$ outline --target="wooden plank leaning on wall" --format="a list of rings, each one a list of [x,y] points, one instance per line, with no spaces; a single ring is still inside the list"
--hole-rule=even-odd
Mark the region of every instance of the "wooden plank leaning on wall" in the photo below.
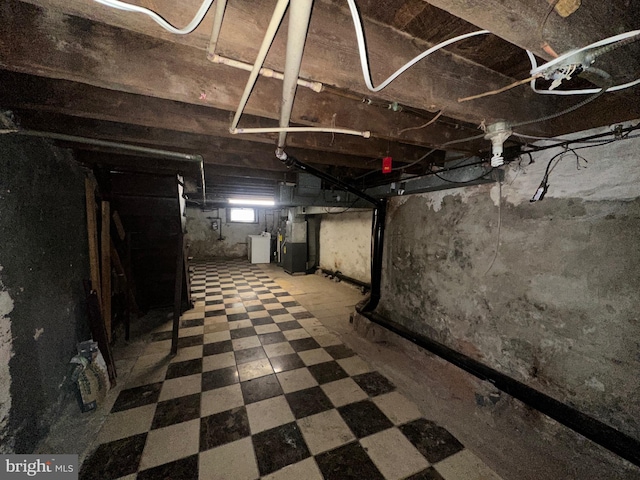
[[[104,320],[104,311],[102,307],[104,300],[101,278],[100,259],[100,247],[98,241],[98,220],[96,212],[97,207],[95,198],[96,190],[95,179],[87,177],[85,182],[87,226],[91,285],[91,289],[87,288],[87,310],[93,339],[97,342],[107,365],[109,376],[112,386],[116,385],[117,374],[110,346],[109,333]],[[110,263],[108,269],[110,282]],[[108,303],[110,304],[110,297]]]

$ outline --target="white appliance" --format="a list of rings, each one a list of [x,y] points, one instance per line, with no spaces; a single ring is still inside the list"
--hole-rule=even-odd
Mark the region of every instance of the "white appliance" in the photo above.
[[[250,262],[254,264],[263,263],[270,263],[271,245],[271,236],[269,232],[265,232],[260,235],[248,235],[248,258]]]

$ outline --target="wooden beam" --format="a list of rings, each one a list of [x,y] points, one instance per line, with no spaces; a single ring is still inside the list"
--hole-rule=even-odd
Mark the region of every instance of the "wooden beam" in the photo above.
[[[51,131],[86,137],[95,138],[146,146],[153,146],[188,153],[200,153],[207,164],[218,165],[244,165],[248,167],[269,170],[284,170],[282,163],[274,157],[274,147],[263,144],[248,142],[242,140],[186,133],[167,130],[71,117],[64,115],[16,110],[24,128]],[[356,168],[365,168],[371,162],[370,158],[298,148],[289,148],[288,152],[306,162],[329,165],[338,165]]]
[[[199,169],[185,169],[184,167],[194,165],[183,162],[169,162],[165,159],[159,159],[112,153],[84,149],[75,151],[75,157],[77,161],[89,166],[102,165],[111,167],[116,170],[134,173],[164,173],[168,175],[174,175],[179,172],[199,176]],[[282,165],[279,171],[262,170],[254,168],[247,168],[236,166],[221,166],[217,165],[214,169],[205,167],[205,174],[208,182],[218,177],[228,177],[267,179],[274,181],[294,180],[293,172]]]
[[[85,180],[85,190],[87,222],[88,241],[91,287],[97,294],[98,307],[102,313],[101,281],[100,280],[100,259],[98,239],[98,234],[95,197],[95,182],[91,179],[87,177]]]
[[[97,120],[101,120],[219,137],[275,145],[277,134],[233,135],[229,133],[230,113],[216,108],[173,101],[116,91],[76,82],[35,76],[0,70],[0,84],[4,86],[0,93],[0,103],[4,108],[27,109]],[[447,138],[461,133],[452,125],[436,125],[425,132],[413,131],[413,136],[399,133],[402,129],[424,124],[428,120],[406,112],[381,112],[380,107],[368,106],[374,120],[379,121],[383,113],[387,121],[394,121],[393,130],[389,132],[392,142],[391,149],[396,157],[412,160],[422,155],[424,150],[418,146],[427,146],[438,138]],[[352,153],[361,156],[377,157],[390,149],[389,139],[377,138],[365,139],[360,137],[343,135],[290,134],[287,141],[290,147],[311,149],[337,153]],[[246,115],[241,119],[245,127],[277,126],[277,121]],[[343,99],[357,108],[362,108],[362,103],[353,99]],[[423,133],[427,133],[425,138],[416,138]]]
[[[130,272],[128,274],[126,268],[121,259],[117,249],[112,240],[111,245],[111,256],[114,267],[118,275],[120,275],[124,277],[127,294],[127,300],[130,307],[135,313],[139,312],[139,307],[138,307],[135,295],[135,289],[133,279]],[[129,325],[125,325],[125,329],[129,330]]]
[[[101,236],[101,256],[102,278],[101,282],[102,292],[102,310],[104,323],[107,333],[107,338],[110,343],[111,339],[111,255],[110,257],[111,250],[110,225],[111,221],[110,212],[110,204],[106,201],[102,201],[101,210],[102,217]]]
[[[575,12],[565,18],[550,10],[551,0],[534,2],[527,0],[516,0],[508,2],[501,0],[425,0],[425,1],[496,35],[547,60],[554,58],[552,51],[560,54],[583,47],[608,37],[639,28],[640,3],[619,1],[599,2],[583,1]],[[609,93],[595,103],[563,117],[559,121],[547,124],[546,130],[554,135],[576,131],[637,118],[640,114],[640,90],[636,87],[614,93]],[[640,70],[640,41],[599,57],[594,66],[608,72],[613,78],[615,84],[621,84],[636,79]],[[585,96],[556,97],[557,111],[579,101]],[[525,52],[521,54],[526,58]]]
[[[184,238],[183,227],[181,226],[177,235],[176,254],[175,284],[174,289],[174,301],[173,320],[172,333],[171,354],[177,354],[178,348],[178,342],[182,301],[184,266],[185,259],[184,256],[185,249],[184,244]],[[176,182],[178,206],[177,213],[182,224],[183,213],[182,200],[183,188],[177,180]]]
[[[235,110],[248,73],[208,62],[202,50],[190,45],[202,37],[202,32],[175,40],[189,42],[187,46],[163,40],[161,29],[146,25],[145,30],[158,38],[39,8],[11,0],[2,3],[0,22],[4,38],[9,39],[1,48],[4,69],[76,81],[106,88],[219,108],[230,111]],[[443,108],[453,117],[474,123],[495,118],[509,118],[515,121],[530,119],[556,108],[554,99],[542,99],[525,90],[506,92],[481,105],[458,104],[457,98],[477,93],[477,84],[492,89],[506,85],[512,80],[486,68],[444,52],[439,52],[402,76],[400,80],[381,93],[382,98],[423,109],[436,110]],[[319,2],[314,9],[301,75],[359,93],[366,94],[359,70],[351,20],[345,10]],[[329,126],[334,116],[337,125],[360,130],[370,129],[376,134],[386,136],[395,129],[393,117],[360,104],[356,109],[352,103],[328,93],[316,93],[301,87],[297,95],[292,118],[293,123]],[[221,53],[251,61],[261,35],[260,28],[246,26],[270,17],[268,3],[240,0],[231,4],[223,31],[231,32],[221,46]],[[368,24],[367,29],[375,82],[428,45],[413,45],[412,40],[387,27]],[[282,84],[275,79],[259,79],[247,107],[247,113],[267,118],[278,118]],[[77,0],[66,2],[37,2],[69,12],[70,4],[76,12],[94,18],[101,16],[106,8]],[[282,62],[284,43],[279,40],[272,48],[274,66]],[[162,2],[163,10],[185,9],[196,2]],[[121,22],[141,22],[140,16],[117,12]],[[426,135],[425,132],[408,132],[406,137]],[[35,26],[39,35],[27,35]]]
[[[640,18],[640,5],[636,2],[611,1],[607,2],[589,2],[583,1],[577,10],[566,18],[561,17],[555,11],[549,12],[551,2],[534,2],[526,0],[514,0],[507,2],[500,0],[424,0],[428,3],[444,10],[481,28],[487,29],[509,42],[531,51],[542,58],[550,60],[554,57],[542,47],[546,41],[558,54],[582,47],[607,37],[638,28],[638,18]]]
[[[126,233],[119,214],[117,211],[113,211],[112,218],[120,239],[122,241],[126,240],[125,239]]]

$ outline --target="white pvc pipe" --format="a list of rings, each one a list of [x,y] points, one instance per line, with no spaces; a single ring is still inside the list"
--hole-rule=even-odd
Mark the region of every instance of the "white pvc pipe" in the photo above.
[[[278,0],[272,18],[268,27],[261,45],[254,65],[248,80],[244,91],[230,128],[230,131],[236,128],[251,93],[254,87],[261,69],[270,47],[274,39],[290,0]]]
[[[354,0],[347,0],[353,20],[358,46],[360,56],[362,72],[367,88],[373,92],[377,92],[382,90],[408,69],[429,55],[440,49],[458,41],[475,36],[492,33],[487,30],[482,30],[461,35],[445,41],[430,48],[408,62],[389,77],[377,87],[374,87],[371,80],[371,76],[368,63],[368,59],[361,20]]]
[[[214,54],[209,56],[209,60],[214,63],[227,65],[228,66],[246,71],[252,71],[253,65],[233,59]],[[300,86],[308,88],[316,92],[322,92],[324,85],[320,82],[304,80],[299,78],[297,84]],[[283,80],[284,76],[283,73],[267,68],[262,67],[259,72],[260,75],[269,78],[273,78]]]
[[[212,57],[215,53],[217,43],[220,33],[225,10],[226,8],[227,0],[217,0],[216,7],[214,13],[212,32],[208,49],[208,55]]]
[[[361,136],[365,138],[370,138],[372,132],[368,131],[360,131],[347,129],[326,127],[274,127],[272,128],[266,127],[264,128],[235,128],[230,130],[230,134],[250,134],[273,133],[290,133],[311,132],[334,133]]]
[[[282,97],[280,120],[279,124],[281,128],[288,128],[295,96],[300,70],[306,37],[310,19],[313,0],[295,0],[291,3],[290,10],[287,42]],[[286,139],[287,131],[280,131],[277,146],[280,149],[284,148]]]
[[[204,0],[200,8],[195,16],[187,26],[181,29],[176,28],[155,12],[146,8],[120,1],[121,0],[94,0],[98,3],[117,9],[125,11],[145,14],[165,29],[172,33],[182,35],[188,34],[194,31],[200,24],[214,0]]]

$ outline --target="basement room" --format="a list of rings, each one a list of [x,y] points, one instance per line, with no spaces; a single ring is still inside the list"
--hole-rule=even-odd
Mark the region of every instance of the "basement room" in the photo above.
[[[0,477],[110,480],[640,480],[640,2],[569,0],[228,0],[2,0],[0,12]]]

